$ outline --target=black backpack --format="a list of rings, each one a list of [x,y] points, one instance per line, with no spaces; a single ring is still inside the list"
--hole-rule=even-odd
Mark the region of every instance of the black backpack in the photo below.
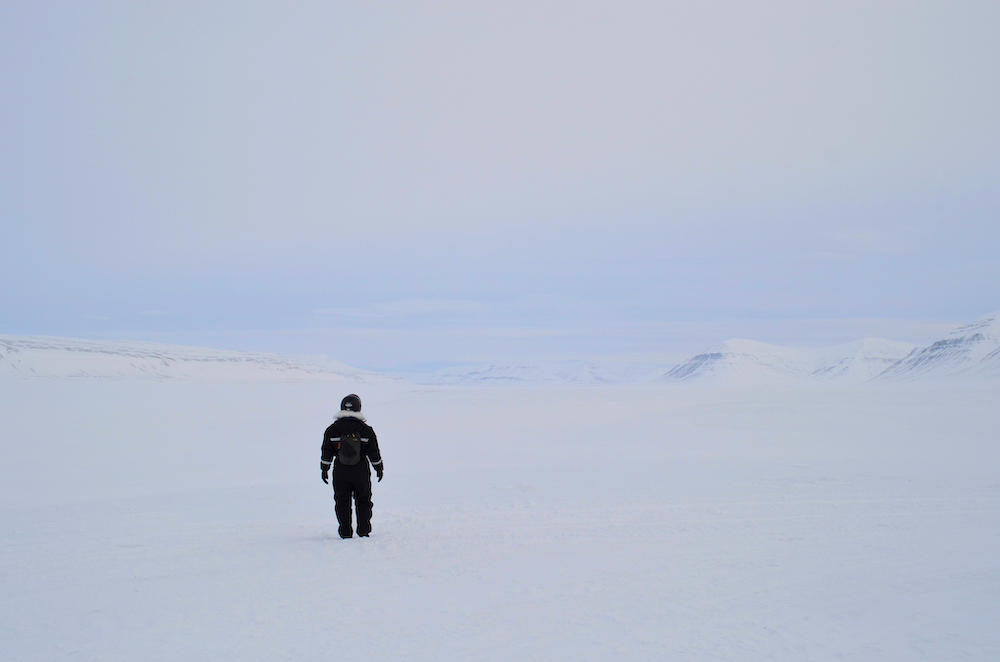
[[[348,433],[342,433],[338,449],[337,459],[340,464],[349,466],[356,465],[360,462],[362,454],[361,453],[362,444],[361,437],[361,427],[356,430]]]

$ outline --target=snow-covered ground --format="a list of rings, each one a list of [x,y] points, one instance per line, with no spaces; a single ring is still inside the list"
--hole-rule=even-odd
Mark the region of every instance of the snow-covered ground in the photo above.
[[[643,386],[487,388],[409,386],[398,383],[233,383],[188,380],[0,378],[3,466],[0,484],[0,649],[9,660],[754,660],[1000,660],[1000,412],[997,382],[872,383],[832,388]],[[360,394],[385,456],[386,480],[376,485],[373,537],[343,541],[336,537],[331,490],[319,479],[319,440],[339,401],[350,389]]]

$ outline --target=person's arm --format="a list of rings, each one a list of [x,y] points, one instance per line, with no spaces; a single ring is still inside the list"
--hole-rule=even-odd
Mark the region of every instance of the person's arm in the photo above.
[[[336,444],[331,433],[332,426],[324,432],[321,454],[321,476],[324,483],[328,483],[329,472],[336,450]]]
[[[382,480],[384,468],[380,452],[378,445],[377,436],[371,427],[367,425],[370,435],[366,447],[366,454],[373,468],[375,469],[378,481]]]

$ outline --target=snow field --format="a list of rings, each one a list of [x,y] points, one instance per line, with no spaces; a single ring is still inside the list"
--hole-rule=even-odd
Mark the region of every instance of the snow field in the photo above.
[[[17,660],[303,660],[345,656],[369,659],[576,660],[850,660],[991,659],[1000,652],[1000,481],[997,477],[995,387],[709,390],[668,388],[438,389],[380,385],[361,394],[386,458],[386,479],[374,487],[375,514],[372,538],[342,541],[336,536],[331,490],[318,479],[318,443],[344,388],[320,384],[222,385],[120,381],[25,380],[0,382],[6,463],[2,482],[0,648]]]

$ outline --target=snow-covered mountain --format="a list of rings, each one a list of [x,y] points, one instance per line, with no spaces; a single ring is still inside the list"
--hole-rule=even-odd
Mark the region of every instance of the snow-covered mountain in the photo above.
[[[145,342],[84,340],[67,338],[0,336],[0,377],[77,377],[167,379],[228,382],[286,382],[317,381],[366,383],[391,380],[392,378],[351,367],[326,357],[291,358],[261,353],[220,350]]]
[[[805,381],[832,383],[858,383],[875,377],[898,362],[916,348],[914,344],[878,339],[866,339],[829,348],[808,348],[786,347],[742,339],[731,339],[707,353],[698,355],[672,369],[663,376],[664,381],[683,382],[695,380],[701,383],[751,384],[787,384]]]
[[[824,350],[816,350],[820,361],[809,377],[821,381],[833,381],[856,382],[866,381],[875,377],[894,365],[918,346],[911,343],[868,338]]]
[[[947,337],[937,341],[927,347],[916,349],[885,371],[879,379],[900,379],[909,380],[921,378],[968,377],[1000,378],[1000,311],[980,318],[955,330]]]
[[[655,366],[620,364],[600,364],[582,361],[572,362],[523,363],[509,363],[454,367],[437,372],[428,381],[438,384],[466,385],[566,384],[593,385],[625,383],[648,380],[654,377],[662,368]]]

